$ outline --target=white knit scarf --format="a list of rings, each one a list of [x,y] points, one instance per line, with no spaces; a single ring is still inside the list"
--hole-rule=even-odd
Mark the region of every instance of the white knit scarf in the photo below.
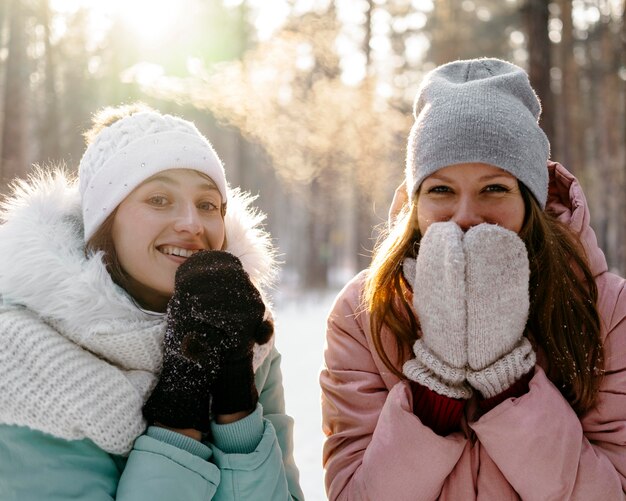
[[[162,343],[165,325],[164,316],[143,311],[137,307],[127,294],[113,283],[99,256],[84,258],[78,193],[75,185],[62,175],[43,176],[18,189],[14,197],[2,206],[0,232],[0,407],[0,423],[30,427],[68,440],[89,439],[109,453],[126,455],[146,425],[140,411],[155,382],[162,360]],[[252,279],[261,286],[271,279],[274,255],[266,234],[258,226],[263,217],[247,208],[251,200],[234,191],[229,197],[229,213],[226,220],[228,250],[239,256]],[[271,350],[272,342],[255,349],[254,365],[255,371]]]
[[[68,440],[88,438],[109,453],[124,454],[129,451],[134,440],[146,427],[140,411],[147,394],[153,385],[160,358],[159,339],[163,338],[161,324],[148,321],[128,327],[126,332],[115,331],[118,342],[106,342],[112,354],[117,346],[129,358],[143,358],[147,365],[145,370],[123,369],[109,360],[105,360],[70,340],[55,329],[41,321],[34,312],[22,307],[3,307],[0,314],[0,422],[30,427]],[[110,332],[100,332],[96,337],[106,338]]]

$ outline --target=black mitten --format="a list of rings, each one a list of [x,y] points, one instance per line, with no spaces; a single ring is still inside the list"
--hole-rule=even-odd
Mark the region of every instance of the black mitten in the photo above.
[[[212,410],[213,414],[227,414],[254,409],[258,401],[258,394],[254,380],[253,363],[253,347],[255,343],[263,344],[268,341],[273,333],[273,324],[268,319],[258,324],[257,329],[239,337],[230,349],[226,351],[221,370],[213,386],[213,399]]]
[[[238,259],[222,251],[204,251],[191,256],[177,269],[174,293],[167,306],[167,327],[164,342],[163,366],[158,383],[143,409],[144,416],[151,424],[156,422],[172,428],[192,428],[205,432],[209,431],[211,388],[219,371],[223,348],[219,343],[208,343],[203,340],[221,337],[219,327],[233,321],[219,303],[227,304],[235,300],[221,296],[224,288],[228,286],[228,278],[220,272],[234,260],[239,263]]]
[[[177,281],[187,289],[194,291],[192,313],[193,319],[206,327],[202,330],[196,329],[183,341],[183,352],[185,356],[203,365],[207,364],[206,358],[218,357],[219,363],[212,366],[220,368],[212,386],[212,414],[224,414],[253,409],[256,405],[258,398],[252,365],[254,343],[265,344],[273,333],[273,324],[264,318],[266,307],[259,292],[250,280],[239,259],[230,253],[219,251],[204,251],[194,255],[180,267],[177,273]],[[194,269],[201,269],[197,274]]]
[[[208,433],[210,420],[210,387],[216,375],[217,367],[209,365],[205,367],[184,357],[181,352],[181,338],[176,331],[169,324],[165,337],[163,366],[158,383],[143,408],[143,413],[149,424],[159,424],[167,427],[184,429],[191,428]]]

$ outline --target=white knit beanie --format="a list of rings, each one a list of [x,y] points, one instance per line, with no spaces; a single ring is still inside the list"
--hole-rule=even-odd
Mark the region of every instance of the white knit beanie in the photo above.
[[[137,186],[150,177],[162,171],[172,169],[193,169],[209,176],[215,183],[225,203],[227,196],[226,181],[223,165],[210,143],[198,130],[193,123],[180,118],[151,111],[141,111],[125,117],[102,129],[86,150],[79,164],[79,188],[82,199],[82,205],[85,241],[89,240],[108,216]]]
[[[537,123],[542,110],[539,101],[529,82],[526,72],[521,68],[503,60],[482,58],[456,61],[438,67],[426,75],[415,98],[414,107],[415,121],[408,139],[406,169],[407,189],[410,196],[414,196],[425,178],[445,166],[463,163],[484,163],[496,166],[512,174],[528,188],[543,208],[547,201],[548,181],[547,163],[550,151],[548,139]]]

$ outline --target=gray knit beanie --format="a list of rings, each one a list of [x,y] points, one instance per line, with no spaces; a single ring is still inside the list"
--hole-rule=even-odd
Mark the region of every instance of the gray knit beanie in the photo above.
[[[411,130],[408,142],[406,168],[407,191],[411,197],[415,195],[424,179],[442,167],[462,163],[484,163],[496,166],[512,174],[529,189],[544,209],[547,200],[548,182],[547,163],[550,151],[548,139],[537,123],[542,110],[539,101],[529,82],[526,72],[518,66],[502,60],[483,58],[451,62],[435,69],[426,75],[415,98],[414,107],[415,122]]]
[[[143,111],[126,116],[100,131],[83,155],[79,167],[79,190],[81,194],[85,241],[89,240],[109,215],[137,186],[150,177],[162,171],[172,169],[194,169],[210,177],[216,185],[225,203],[227,198],[227,186],[223,165],[210,143],[198,130],[193,123],[180,118],[151,111]]]

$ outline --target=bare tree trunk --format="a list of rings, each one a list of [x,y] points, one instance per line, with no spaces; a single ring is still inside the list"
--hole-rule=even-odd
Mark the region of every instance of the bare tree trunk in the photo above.
[[[529,66],[528,71],[531,84],[537,93],[542,105],[542,114],[540,125],[552,143],[555,139],[554,126],[554,99],[550,84],[551,54],[551,44],[548,33],[549,9],[548,11],[549,0],[527,0],[522,9],[528,44]]]
[[[611,18],[608,17],[601,22],[603,27],[602,38],[603,96],[603,105],[606,123],[605,134],[606,134],[607,162],[608,173],[606,180],[606,187],[608,196],[609,224],[607,239],[607,256],[610,267],[614,268],[618,267],[621,230],[619,226],[621,218],[618,211],[622,204],[620,199],[624,197],[623,189],[622,168],[620,160],[620,150],[624,148],[622,142],[620,146],[621,130],[621,124],[619,118],[619,107],[615,104],[620,102],[620,87],[619,80],[620,62],[619,41],[614,35]]]
[[[615,247],[613,228],[614,213],[612,199],[614,195],[612,185],[615,181],[612,165],[614,161],[612,152],[614,151],[611,127],[614,126],[613,111],[615,106],[613,86],[611,80],[611,64],[612,50],[610,40],[610,29],[606,19],[602,19],[596,25],[593,43],[597,45],[596,50],[591,53],[597,55],[597,59],[592,62],[593,70],[591,74],[594,96],[593,123],[595,148],[596,154],[593,177],[595,195],[592,215],[594,227],[600,246],[604,251],[610,268],[613,264]],[[604,53],[608,49],[610,54]]]
[[[560,150],[558,159],[574,174],[579,175],[584,165],[584,149],[582,129],[579,79],[580,77],[577,63],[574,57],[574,44],[572,14],[572,5],[570,0],[558,0],[561,11],[562,29],[562,37],[560,45],[560,50],[562,73],[561,102],[560,108],[562,119],[559,137]]]
[[[302,274],[304,278],[304,286],[308,288],[322,289],[328,286],[328,270],[330,254],[329,223],[324,216],[332,212],[329,207],[328,191],[321,186],[320,179],[316,177],[311,181],[309,191],[309,198],[307,233],[308,244],[304,254],[308,256],[304,263]]]
[[[373,246],[371,239],[373,222],[371,210],[371,205],[365,192],[359,181],[361,176],[355,171],[351,181],[355,204],[355,215],[356,233],[354,255],[357,271],[367,268],[371,261],[371,250]],[[373,0],[368,0],[368,7],[364,26],[365,30],[365,34],[362,46],[366,60],[366,74],[368,77],[371,73],[371,53],[370,44],[372,33],[372,15],[375,4]],[[354,166],[358,169],[358,165]]]
[[[620,160],[618,168],[621,169],[621,193],[618,197],[619,202],[617,223],[620,234],[618,240],[619,249],[618,260],[618,271],[622,276],[626,275],[626,196],[623,194],[626,189],[626,79],[621,78],[621,108],[620,112],[621,120],[621,124],[618,124],[621,129],[621,139],[619,140],[620,156]],[[626,0],[624,0],[622,8],[621,31],[621,51],[619,43],[616,48],[621,54],[621,67],[626,69]]]
[[[2,1],[1,3],[0,1],[0,45],[4,38],[4,33],[5,23],[7,15],[7,3],[6,1]]]
[[[45,59],[44,116],[40,126],[40,144],[41,146],[39,158],[44,162],[61,160],[62,155],[61,148],[59,104],[56,88],[56,69],[54,49],[51,43],[51,16],[49,0],[42,0],[40,16],[42,25],[44,29]]]
[[[230,129],[225,130],[216,123],[212,131],[216,137],[222,137],[225,144],[218,149],[218,151],[227,151],[228,153],[226,165],[228,165],[229,181],[233,186],[240,186],[247,190],[255,191],[259,189],[252,184],[257,180],[247,179],[247,175],[255,175],[256,169],[250,169],[247,162],[249,157],[255,156],[254,146],[250,145],[242,136],[240,131]],[[242,59],[244,54],[248,47],[250,42],[250,27],[247,19],[249,7],[247,2],[241,2],[241,5],[235,10],[235,14],[237,21],[237,37],[230,42],[236,44],[236,53],[238,58]]]
[[[461,27],[458,22],[458,15],[460,8],[457,1],[453,2],[449,0],[440,0],[434,3],[435,7],[431,15],[434,16],[434,20],[432,34],[433,37],[431,55],[434,62],[438,65],[444,64],[459,58],[461,52],[460,35]]]
[[[2,140],[2,161],[0,175],[0,181],[4,184],[23,174],[27,168],[26,142],[27,126],[25,97],[28,86],[27,75],[27,57],[26,50],[25,17],[23,6],[21,0],[12,0],[9,9],[9,30],[8,53],[6,65],[5,93],[4,98],[4,122]]]
[[[79,161],[85,149],[85,142],[81,134],[77,132],[76,124],[80,124],[81,129],[88,127],[91,123],[90,116],[95,111],[94,107],[101,104],[99,96],[102,90],[97,81],[91,80],[87,69],[90,56],[85,49],[89,39],[88,12],[84,9],[80,9],[67,19],[66,32],[63,40],[59,42],[56,48],[60,61],[71,61],[71,64],[61,64],[57,69],[63,91],[58,96],[60,103],[58,108],[62,111],[64,126],[60,131],[64,146],[63,155],[68,161],[68,167],[73,170],[77,169]],[[116,104],[112,101],[105,104]]]
[[[7,20],[7,1],[0,1],[0,49],[5,50],[5,27]],[[6,70],[6,64],[0,64],[0,78],[2,81],[2,85],[0,85],[0,92],[3,93]],[[2,172],[1,150],[2,146],[0,142],[0,192],[1,194],[4,188]],[[2,134],[3,127],[4,125],[2,120],[0,120],[0,134]],[[0,112],[2,117],[4,111],[2,107],[4,103],[0,103]]]

